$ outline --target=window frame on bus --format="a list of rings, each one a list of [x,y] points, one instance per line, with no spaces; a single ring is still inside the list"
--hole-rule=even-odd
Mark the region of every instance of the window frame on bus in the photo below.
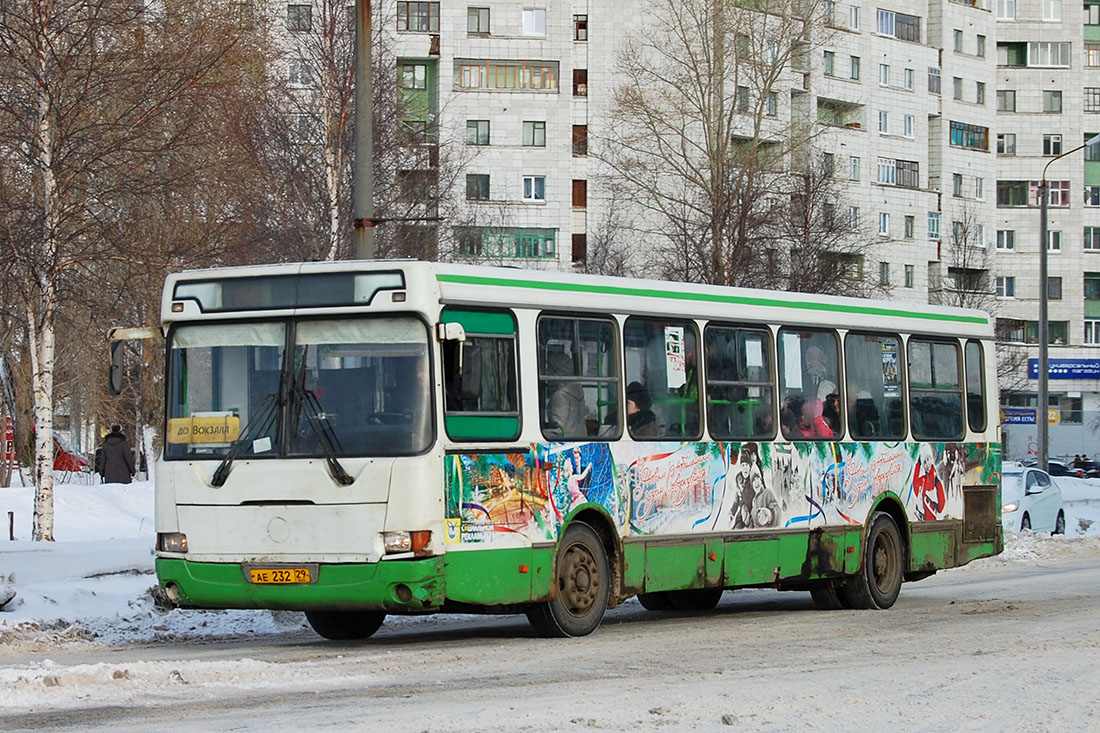
[[[712,440],[723,441],[773,441],[779,433],[776,418],[777,401],[776,358],[775,333],[767,324],[746,322],[739,323],[728,321],[708,321],[703,329],[704,379],[704,389],[706,396],[706,417],[707,433]],[[765,366],[768,381],[736,380],[716,380],[712,378],[709,353],[707,349],[708,337],[712,330],[732,332],[735,340],[743,332],[763,334]],[[751,391],[752,387],[770,389],[767,412],[759,411],[754,412],[753,419],[754,432],[750,435],[738,436],[731,429],[727,435],[715,433],[714,426],[716,422],[712,413],[712,401],[711,396],[713,387],[743,387]],[[755,431],[756,420],[762,417],[769,418],[770,431],[764,432]],[[736,363],[737,355],[735,351],[735,369],[739,374],[744,365]]]
[[[621,398],[623,391],[623,364],[622,339],[620,323],[613,315],[606,313],[579,313],[546,310],[538,312],[534,320],[536,348],[535,366],[539,429],[544,440],[558,442],[578,441],[589,442],[613,441],[621,438],[623,424]],[[573,373],[568,375],[549,374],[545,371],[547,364],[543,350],[547,342],[542,331],[543,323],[548,320],[559,320],[580,321],[605,324],[611,328],[608,343],[614,358],[614,371],[609,377],[591,377],[576,374],[576,364],[574,356]],[[611,407],[616,420],[614,425],[598,421],[595,431],[588,433],[586,417],[586,435],[580,436],[547,434],[547,428],[549,424],[544,413],[544,396],[550,383],[563,382],[582,383],[594,383],[610,385],[604,389],[613,397],[605,401],[604,406]],[[597,396],[597,417],[600,400]],[[585,397],[585,409],[589,405]]]
[[[983,433],[987,430],[989,421],[986,406],[987,396],[987,390],[985,368],[985,350],[984,345],[979,339],[967,339],[963,345],[964,389],[964,408],[966,412],[966,427],[973,433]],[[978,385],[980,390],[977,394],[977,409],[971,409],[970,377],[971,373],[969,357],[972,346],[976,347],[978,359],[977,369]],[[980,417],[980,424],[975,426],[975,416]]]
[[[783,324],[778,327],[775,334],[777,395],[779,411],[780,434],[785,441],[842,441],[845,434],[845,410],[841,407],[839,411],[840,426],[832,436],[813,436],[789,434],[784,423],[784,405],[789,395],[782,394],[787,390],[786,385],[783,346],[783,334],[788,333],[809,333],[831,335],[835,347],[832,352],[835,371],[836,381],[828,380],[836,388],[841,406],[845,405],[844,388],[843,342],[838,329],[827,327]],[[787,418],[788,422],[793,419],[795,428],[799,430],[798,423],[803,402],[799,402],[799,414],[789,414]],[[824,409],[826,400],[820,397],[820,381],[819,383],[816,398],[821,400]],[[803,352],[800,348],[800,359]]]
[[[489,308],[452,305],[446,307],[441,311],[439,319],[441,323],[456,322],[463,324],[466,340],[461,342],[441,341],[440,366],[442,387],[443,429],[448,438],[454,442],[515,442],[523,432],[523,395],[520,356],[519,324],[515,313],[509,308]],[[451,409],[448,405],[451,399],[460,399],[453,391],[448,370],[446,351],[449,343],[464,349],[473,339],[506,339],[512,342],[511,375],[515,408],[513,412],[479,412],[475,414],[461,409]],[[476,322],[479,317],[506,317],[511,325],[511,333],[483,329],[478,331]],[[492,434],[492,427],[502,425],[501,421],[515,418],[515,430]],[[468,427],[482,426],[482,434],[462,434],[463,423]]]
[[[845,412],[854,414],[858,409],[859,391],[858,386],[851,384],[852,371],[849,367],[849,356],[848,351],[849,339],[862,337],[889,338],[897,339],[896,377],[898,381],[898,400],[902,410],[900,434],[861,435],[858,429],[859,420],[847,419],[847,433],[850,439],[856,441],[873,441],[877,440],[898,441],[905,441],[909,434],[907,384],[908,370],[901,366],[907,364],[905,342],[901,332],[867,329],[851,329],[844,334],[845,386],[846,401]],[[879,423],[885,425],[889,424],[887,415],[879,414]],[[885,383],[883,383],[883,400],[886,400]],[[886,378],[886,366],[883,362],[883,378]]]
[[[661,433],[658,419],[653,415],[656,433],[652,435],[641,434],[629,426],[629,416],[625,415],[623,420],[631,439],[640,441],[701,440],[704,434],[703,416],[700,404],[703,370],[700,354],[700,334],[697,322],[690,317],[676,316],[629,315],[620,326],[624,357],[622,367],[624,390],[637,380],[628,375],[625,357],[628,331],[637,324],[643,323],[684,326],[684,341],[682,345],[685,371],[685,381],[680,390],[694,391],[694,402],[687,401],[681,392],[681,422],[672,424],[680,425],[680,433],[669,430]],[[688,415],[693,412],[695,416],[695,430],[689,433],[683,429]],[[656,407],[659,400],[653,395],[653,385],[643,383],[652,406]],[[691,366],[687,357],[694,352],[695,364]],[[625,398],[630,399],[629,393]]]
[[[965,438],[967,425],[965,405],[965,387],[962,358],[963,354],[959,338],[918,334],[910,334],[906,343],[908,390],[909,428],[912,440],[922,442],[955,442]],[[918,411],[914,406],[914,400],[920,395],[942,394],[950,393],[958,396],[959,411],[958,432],[950,435],[935,435],[917,430],[916,421]],[[935,370],[935,345],[953,346],[955,354],[957,386],[953,389],[936,387],[937,380]],[[913,373],[915,345],[928,344],[930,357],[929,366],[932,382],[930,387],[922,387],[914,386]]]

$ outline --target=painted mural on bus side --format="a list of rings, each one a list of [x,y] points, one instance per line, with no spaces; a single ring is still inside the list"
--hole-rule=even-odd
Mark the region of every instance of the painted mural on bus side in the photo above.
[[[878,496],[890,492],[902,501],[912,522],[962,518],[964,486],[992,483],[1000,468],[1000,452],[997,444],[863,443],[796,442],[790,443],[655,442],[651,443],[557,443],[534,445],[526,452],[453,454],[446,457],[447,542],[457,544],[521,545],[531,541],[555,540],[571,513],[588,506],[601,507],[625,535],[719,532],[744,530],[791,529],[863,523]]]

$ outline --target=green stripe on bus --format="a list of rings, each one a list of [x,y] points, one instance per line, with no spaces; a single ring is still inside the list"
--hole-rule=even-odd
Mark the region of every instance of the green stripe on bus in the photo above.
[[[988,324],[988,318],[978,316],[915,312],[893,308],[866,306],[853,306],[831,303],[816,303],[769,298],[723,295],[703,293],[678,293],[667,291],[607,285],[593,285],[562,282],[546,282],[516,279],[501,279],[489,277],[448,274],[437,274],[437,281],[459,284],[520,288],[568,292],[585,292],[602,294],[690,301],[782,308],[799,310],[841,312],[942,321],[983,324]]]

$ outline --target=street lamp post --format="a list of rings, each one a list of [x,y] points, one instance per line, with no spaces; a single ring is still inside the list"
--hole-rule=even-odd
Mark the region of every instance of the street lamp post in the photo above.
[[[373,259],[375,255],[374,229],[375,219],[373,195],[373,110],[372,59],[372,15],[371,0],[356,0],[355,113],[354,121],[355,137],[353,169],[353,196],[354,254],[357,259]]]
[[[1048,308],[1048,225],[1047,213],[1049,194],[1047,171],[1055,161],[1100,142],[1100,133],[1089,139],[1085,143],[1051,159],[1044,167],[1038,191],[1040,211],[1039,309],[1038,338],[1039,351],[1038,364],[1038,403],[1036,413],[1036,418],[1038,433],[1038,465],[1044,471],[1048,470],[1049,428],[1049,362],[1048,351],[1049,331]]]

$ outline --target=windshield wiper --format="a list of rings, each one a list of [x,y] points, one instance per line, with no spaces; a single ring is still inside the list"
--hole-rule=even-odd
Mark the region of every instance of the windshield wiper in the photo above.
[[[210,483],[217,488],[223,486],[228,476],[233,463],[245,445],[257,435],[264,435],[274,423],[280,401],[276,395],[268,394],[250,417],[244,432],[231,445],[229,451],[216,469]]]
[[[345,470],[336,457],[336,450],[342,450],[342,446],[331,425],[326,418],[314,391],[305,389],[296,378],[291,389],[291,397],[294,401],[293,435],[297,433],[299,419],[304,410],[306,421],[312,433],[319,436],[319,442],[331,477],[340,485],[347,486],[354,482],[354,478]]]

